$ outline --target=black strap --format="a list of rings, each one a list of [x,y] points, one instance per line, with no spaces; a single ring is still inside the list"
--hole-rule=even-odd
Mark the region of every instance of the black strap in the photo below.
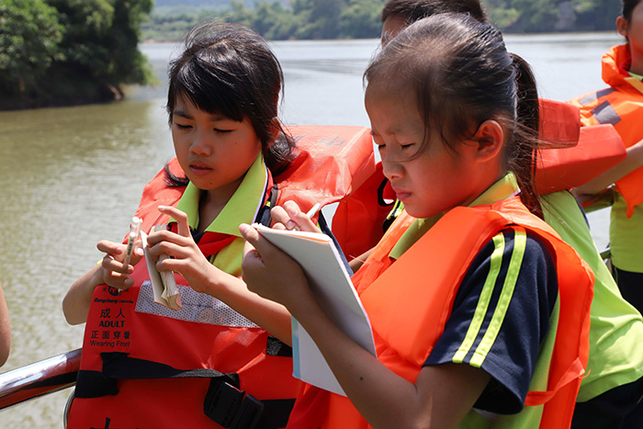
[[[213,369],[204,368],[189,370],[180,370],[168,365],[152,361],[130,357],[127,353],[119,352],[100,353],[103,361],[103,371],[107,376],[117,379],[149,379],[172,378],[226,378],[229,382],[239,385],[238,374],[225,374]]]
[[[389,178],[384,178],[382,182],[380,184],[378,188],[377,194],[378,204],[382,207],[387,207],[392,205],[394,203],[387,203],[384,199],[384,195],[383,197],[384,190],[389,182]]]
[[[210,378],[210,385],[204,401],[204,413],[210,418],[223,427],[237,429],[275,429],[285,427],[294,403],[294,399],[272,400],[261,401],[239,389],[239,376],[235,373],[222,373],[213,369],[180,370],[165,364],[131,357],[127,353],[117,352],[100,353],[103,361],[103,372],[79,370],[75,396],[79,398],[93,398],[118,394],[117,381],[121,379],[197,378]],[[273,342],[273,346],[278,348],[276,355],[288,353]]]
[[[265,226],[271,227],[272,219],[270,213],[271,208],[275,206],[277,201],[278,195],[278,186],[276,182],[275,182],[270,190],[270,195],[266,202],[261,208],[258,213],[255,221]]]
[[[276,429],[285,427],[294,404],[295,399],[269,400],[261,401],[231,385],[218,379],[212,379],[204,403],[204,413],[210,418],[224,428],[241,429]]]
[[[209,378],[220,379],[233,385],[239,386],[239,378],[237,373],[225,374],[215,370],[205,368],[190,370],[180,370],[165,364],[131,357],[127,353],[117,352],[103,352],[101,356],[103,363],[103,371],[97,371],[79,370],[78,375],[76,393],[76,397],[83,398],[93,398],[118,394],[117,379],[151,379],[174,378]]]

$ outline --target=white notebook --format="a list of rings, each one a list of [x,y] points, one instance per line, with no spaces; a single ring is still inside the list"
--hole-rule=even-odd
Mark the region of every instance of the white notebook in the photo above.
[[[370,322],[351,280],[347,270],[331,238],[323,234],[296,231],[276,230],[255,224],[254,226],[260,234],[299,263],[307,277],[311,288],[319,303],[329,316],[346,334],[376,357],[374,341]],[[292,323],[293,357],[293,375],[310,384],[346,396],[315,343],[302,326],[293,317]]]

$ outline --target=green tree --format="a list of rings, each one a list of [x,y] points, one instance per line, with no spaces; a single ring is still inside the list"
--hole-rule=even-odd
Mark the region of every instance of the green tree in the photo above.
[[[344,37],[363,38],[368,38],[379,37],[381,30],[380,16],[384,4],[384,0],[349,0],[348,7],[344,8],[340,15],[340,36]]]
[[[243,2],[239,0],[231,0],[230,4],[232,11],[224,15],[226,22],[235,23],[251,27],[253,23],[254,19],[254,15],[252,11],[248,10]]]
[[[138,50],[140,24],[150,11],[153,5],[151,0],[48,0],[58,11],[60,20],[68,30],[59,46],[65,61],[55,65],[56,76],[66,84],[62,89],[66,92],[70,92],[69,83],[77,86],[82,97],[105,99],[122,96],[121,84],[145,84],[150,82],[152,75],[143,56]]]
[[[315,18],[308,23],[307,30],[309,38],[316,39],[332,39],[340,37],[340,14],[347,4],[346,0],[312,0],[311,4],[310,16]]]
[[[114,99],[122,96],[122,84],[146,84],[152,81],[153,75],[145,57],[139,52],[140,26],[152,8],[152,0],[3,0],[0,9],[0,65],[3,71],[0,75],[0,108],[13,108],[86,103]]]
[[[283,40],[292,38],[297,28],[298,24],[297,18],[295,17],[291,8],[286,8],[278,1],[274,1],[269,4],[266,0],[261,3],[257,4],[255,9],[256,13],[254,28],[267,39],[274,40]]]
[[[485,6],[491,22],[499,28],[504,29],[509,28],[515,24],[520,17],[520,11],[510,6],[510,0],[483,0],[482,2]]]
[[[36,93],[39,80],[44,78],[53,61],[60,56],[58,45],[63,36],[64,28],[58,21],[56,10],[46,4],[41,0],[4,0],[0,5],[0,93],[5,95],[4,99],[13,96],[25,97]]]
[[[615,29],[615,21],[621,10],[621,0],[572,0],[573,9],[576,15],[576,29],[585,31],[600,30],[605,31]]]

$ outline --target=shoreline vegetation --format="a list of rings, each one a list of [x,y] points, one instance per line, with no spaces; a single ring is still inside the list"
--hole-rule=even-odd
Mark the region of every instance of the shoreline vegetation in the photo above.
[[[210,19],[241,24],[252,28],[268,40],[358,39],[379,37],[381,29],[380,14],[385,0],[216,0],[87,0],[81,2],[70,0],[5,0],[0,6],[0,76],[0,110],[13,110],[117,101],[125,97],[124,88],[128,85],[148,85],[157,83],[149,63],[138,47],[140,43],[179,42],[193,25]],[[602,31],[613,30],[620,8],[620,0],[483,0],[491,20],[506,34]]]

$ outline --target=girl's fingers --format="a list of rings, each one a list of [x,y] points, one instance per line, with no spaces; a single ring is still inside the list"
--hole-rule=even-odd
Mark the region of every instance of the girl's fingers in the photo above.
[[[123,254],[124,250],[122,244],[113,242],[106,240],[102,240],[97,243],[97,249],[103,253],[114,256]]]
[[[154,258],[158,258],[162,254],[178,259],[184,259],[190,255],[190,249],[186,248],[182,243],[177,243],[167,240],[163,240],[153,245],[149,248],[149,252]]]
[[[256,249],[256,245],[259,240],[259,234],[257,230],[248,224],[243,223],[239,225],[239,230],[243,237],[246,241],[246,243],[250,244],[251,248],[247,246],[244,249],[244,256],[248,251]]]
[[[291,220],[286,226],[287,229],[292,229],[289,224],[294,224],[293,227],[297,226],[296,227],[303,231],[315,232],[319,232],[319,230],[312,220],[308,217],[306,213],[302,212],[298,205],[291,201],[289,201],[283,204],[285,210],[288,214]]]
[[[290,217],[286,211],[282,206],[274,206],[270,211],[270,215],[273,220],[275,226],[278,225],[286,225],[290,221]]]
[[[244,246],[244,260],[248,253],[257,253],[253,257],[257,256],[260,260],[262,255],[266,255],[278,249],[264,238],[261,235],[255,228],[247,224],[241,224],[239,227],[240,232],[246,241],[251,246]]]
[[[292,201],[287,201],[281,206],[277,206],[271,209],[271,216],[275,223],[275,229],[284,229],[291,230],[295,229],[312,232],[319,232],[316,226],[300,208],[296,202]]]
[[[102,268],[109,272],[121,273],[125,274],[129,273],[129,264],[127,267],[121,262],[115,259],[111,255],[107,254],[103,259],[101,263]]]
[[[190,229],[188,221],[188,217],[186,213],[174,207],[168,206],[158,206],[158,210],[162,213],[170,216],[177,221],[177,233],[184,237],[191,237]]]

